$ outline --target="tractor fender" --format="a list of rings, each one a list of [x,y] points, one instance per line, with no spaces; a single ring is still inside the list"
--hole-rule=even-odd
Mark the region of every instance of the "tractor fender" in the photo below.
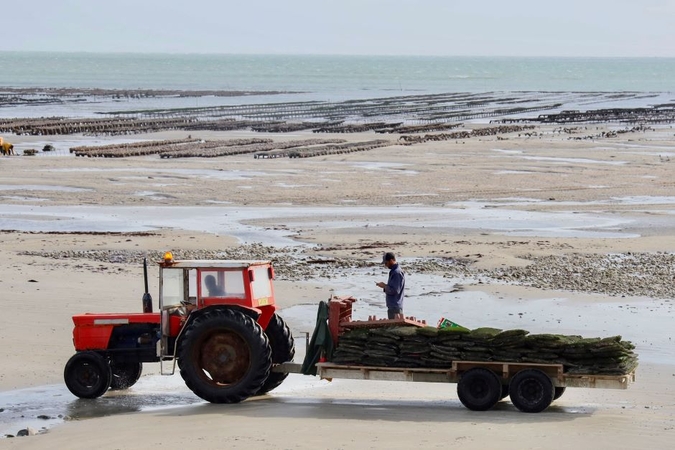
[[[257,321],[264,331],[269,324],[274,314],[276,309],[275,305],[267,305],[259,308],[249,307],[238,305],[224,305],[214,305],[194,311],[189,315],[182,327],[176,339],[176,347],[177,349],[183,332],[192,321],[206,312],[216,309],[230,309],[239,311]]]
[[[263,313],[259,308],[251,308],[238,305],[214,305],[192,311],[183,325],[176,339],[177,349],[178,347],[178,343],[182,336],[183,330],[185,330],[191,322],[208,311],[211,311],[217,309],[230,309],[239,311],[257,321]]]
[[[208,310],[211,310],[215,308],[221,308],[237,310],[257,321],[260,326],[265,330],[266,330],[276,310],[276,305],[273,304],[256,307],[251,307],[240,305],[224,305],[213,305],[194,312],[199,313],[203,313]],[[194,313],[189,316],[188,320],[193,317]]]
[[[191,320],[193,317],[198,317],[199,315],[211,310],[218,309],[230,309],[239,311],[245,314],[255,320],[258,320],[262,313],[261,309],[257,308],[249,307],[238,305],[222,305],[214,305],[194,311],[189,317]]]

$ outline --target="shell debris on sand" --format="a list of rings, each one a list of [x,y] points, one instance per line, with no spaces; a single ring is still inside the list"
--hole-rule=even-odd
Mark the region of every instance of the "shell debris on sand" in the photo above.
[[[597,254],[582,254],[576,253],[532,258],[530,265],[523,267],[509,267],[497,269],[480,269],[473,266],[471,260],[448,258],[419,258],[405,261],[406,273],[434,273],[454,277],[484,278],[490,281],[529,286],[544,289],[596,293],[617,296],[643,296],[668,299],[675,297],[675,254],[658,252],[653,253]],[[272,260],[279,278],[292,281],[335,277],[345,270],[379,267],[379,263],[355,258],[327,257],[318,258],[304,249],[292,247],[275,247],[258,244],[249,244],[226,249],[204,250],[174,250],[175,259],[241,259]],[[42,251],[20,252],[20,254],[66,260],[80,259],[119,264],[140,264],[145,256],[150,260],[161,260],[161,251],[99,250],[68,250],[64,251]]]

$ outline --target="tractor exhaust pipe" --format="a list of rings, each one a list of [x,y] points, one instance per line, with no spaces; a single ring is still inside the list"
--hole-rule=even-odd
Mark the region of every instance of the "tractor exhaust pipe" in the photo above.
[[[143,312],[146,313],[152,313],[153,311],[152,298],[149,292],[148,282],[147,265],[147,258],[144,258],[143,266],[144,272],[144,281],[145,291],[142,298]]]

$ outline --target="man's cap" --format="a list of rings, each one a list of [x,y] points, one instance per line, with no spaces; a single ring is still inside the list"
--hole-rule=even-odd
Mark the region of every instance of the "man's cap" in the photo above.
[[[386,252],[383,256],[382,264],[383,264],[390,260],[394,260],[396,259],[394,253],[392,252]]]

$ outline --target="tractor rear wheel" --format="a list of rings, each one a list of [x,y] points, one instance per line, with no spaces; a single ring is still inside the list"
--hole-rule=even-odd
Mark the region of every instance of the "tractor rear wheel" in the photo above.
[[[292,361],[294,357],[295,353],[294,339],[288,326],[282,318],[276,314],[274,314],[265,332],[268,338],[272,353],[272,364],[279,364]],[[262,395],[278,387],[287,377],[289,373],[271,372],[257,395]]]
[[[475,368],[469,370],[461,376],[457,388],[458,396],[462,404],[470,410],[479,411],[485,411],[495,406],[500,399],[502,392],[502,385],[498,376],[490,370],[482,368]]]
[[[255,394],[260,390],[268,376],[271,366],[271,351],[268,340],[259,324],[250,317],[237,310],[225,308],[206,310],[187,325],[179,349],[180,373],[186,384],[196,395],[212,403],[237,403]]]
[[[124,390],[134,385],[140,378],[142,371],[142,363],[119,363],[111,362],[112,378],[110,389],[113,390]]]
[[[105,393],[111,385],[112,377],[112,372],[109,364],[102,356],[94,352],[87,351],[77,353],[70,358],[65,367],[64,374],[64,379],[67,387],[76,397],[91,399],[99,397]]]

